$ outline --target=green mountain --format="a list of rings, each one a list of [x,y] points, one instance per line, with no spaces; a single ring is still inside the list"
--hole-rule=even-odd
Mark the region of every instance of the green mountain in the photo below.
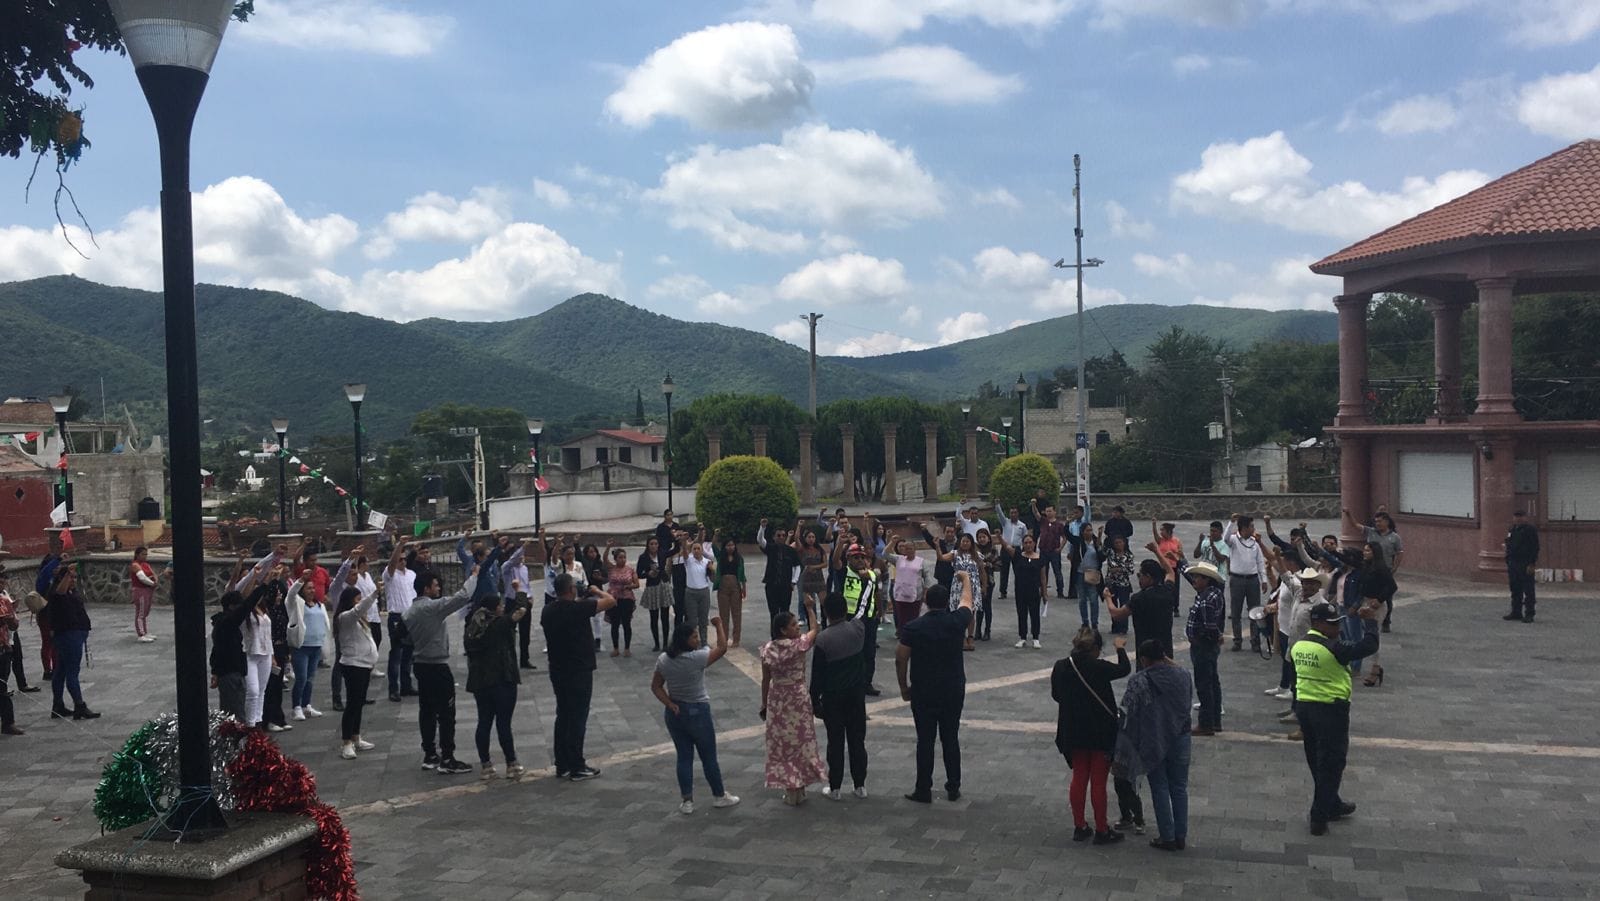
[[[200,285],[196,301],[202,412],[214,435],[266,434],[271,417],[284,415],[298,436],[347,434],[351,424],[342,384],[360,379],[370,387],[362,419],[375,438],[401,434],[418,411],[449,402],[511,407],[550,419],[632,413],[636,388],[645,392],[647,410],[658,410],[661,377],[671,372],[682,404],[712,392],[775,393],[803,405],[807,394],[807,355],[803,349],[758,332],[724,325],[680,321],[600,295],[579,295],[533,317],[493,323],[432,319],[401,323],[330,309],[277,292]],[[70,384],[94,400],[102,378],[113,417],[126,405],[140,423],[165,432],[164,332],[161,295],[62,276],[0,285],[0,314],[9,328],[11,353],[0,359],[0,393],[46,395]],[[970,395],[986,380],[1004,388],[1019,373],[1047,373],[1076,359],[1076,318],[1068,315],[948,346],[870,358],[822,358],[818,365],[819,401],[892,393],[935,401]],[[1260,339],[1335,340],[1337,325],[1333,312],[1274,312],[1193,306],[1122,305],[1087,313],[1086,350],[1091,356],[1119,349],[1136,365],[1159,333],[1174,325],[1245,348]]]

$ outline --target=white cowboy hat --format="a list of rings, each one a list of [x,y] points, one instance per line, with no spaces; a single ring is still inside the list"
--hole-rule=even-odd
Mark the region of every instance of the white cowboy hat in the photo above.
[[[1221,585],[1223,581],[1217,568],[1210,563],[1201,561],[1191,563],[1185,568],[1184,573],[1185,577],[1202,576],[1209,578],[1213,583]]]
[[[1295,574],[1301,582],[1312,581],[1325,582],[1329,575],[1312,567],[1308,567]]]

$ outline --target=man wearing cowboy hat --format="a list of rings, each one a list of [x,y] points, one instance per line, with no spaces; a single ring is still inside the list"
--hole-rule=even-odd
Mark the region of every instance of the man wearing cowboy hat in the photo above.
[[[1190,653],[1196,691],[1199,701],[1199,725],[1190,732],[1196,736],[1211,736],[1221,730],[1222,703],[1218,664],[1226,612],[1222,578],[1216,567],[1206,562],[1193,562],[1184,567],[1183,573],[1196,590],[1196,596],[1189,612],[1185,632],[1190,644]]]
[[[1341,799],[1339,791],[1348,751],[1351,680],[1349,662],[1376,654],[1379,643],[1378,632],[1366,633],[1359,642],[1339,640],[1342,613],[1332,603],[1319,602],[1309,608],[1310,631],[1290,650],[1296,674],[1295,710],[1303,737],[1305,755],[1315,786],[1309,817],[1311,835],[1325,835],[1328,822],[1354,813],[1356,806]],[[1357,615],[1364,619],[1377,619],[1379,608],[1363,606]]]
[[[1324,575],[1314,568],[1297,569],[1295,558],[1276,548],[1268,548],[1264,552],[1269,578],[1274,583],[1270,603],[1262,608],[1264,616],[1276,616],[1277,647],[1283,663],[1279,682],[1262,693],[1284,700],[1292,699],[1294,680],[1293,666],[1288,654],[1290,637],[1304,634],[1310,623],[1306,618],[1310,603],[1320,590],[1324,579]]]

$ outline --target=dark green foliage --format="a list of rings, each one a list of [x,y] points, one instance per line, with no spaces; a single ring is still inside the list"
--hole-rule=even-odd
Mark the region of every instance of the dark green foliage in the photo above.
[[[842,425],[853,424],[855,428],[854,457],[856,497],[865,500],[878,500],[881,495],[886,467],[884,454],[883,425],[897,425],[896,466],[898,472],[923,473],[926,459],[926,441],[922,423],[935,421],[940,427],[936,450],[941,459],[955,449],[957,435],[955,421],[947,410],[904,397],[874,397],[861,400],[841,400],[819,407],[816,446],[820,466],[827,471],[843,471]]]
[[[798,517],[798,495],[788,474],[779,464],[768,458],[743,455],[727,457],[708,467],[699,479],[695,507],[697,521],[712,529],[743,542],[753,541],[760,521],[764,517],[775,523],[791,523]]]
[[[1059,495],[1060,478],[1051,462],[1040,454],[1024,453],[1013,457],[996,466],[989,480],[990,495],[999,503],[1008,508],[1014,506],[1025,508],[1030,500],[1034,498],[1036,490],[1042,488],[1046,491],[1045,499],[1048,504],[1056,504]]]
[[[796,466],[800,455],[796,429],[810,418],[804,411],[783,397],[772,395],[755,396],[731,394],[718,394],[698,398],[685,409],[675,409],[669,453],[674,482],[681,485],[696,482],[709,462],[709,450],[706,435],[706,429],[721,429],[723,457],[750,453],[754,450],[752,426],[765,425],[769,427],[767,454],[785,468]]]

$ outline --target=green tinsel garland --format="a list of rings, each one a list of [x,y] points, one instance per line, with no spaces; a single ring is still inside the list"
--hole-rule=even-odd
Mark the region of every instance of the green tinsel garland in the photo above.
[[[162,776],[149,748],[149,741],[158,725],[153,721],[144,724],[131,734],[121,750],[115,753],[103,773],[95,794],[94,813],[104,829],[115,831],[145,822],[156,815],[154,803],[161,791]]]

